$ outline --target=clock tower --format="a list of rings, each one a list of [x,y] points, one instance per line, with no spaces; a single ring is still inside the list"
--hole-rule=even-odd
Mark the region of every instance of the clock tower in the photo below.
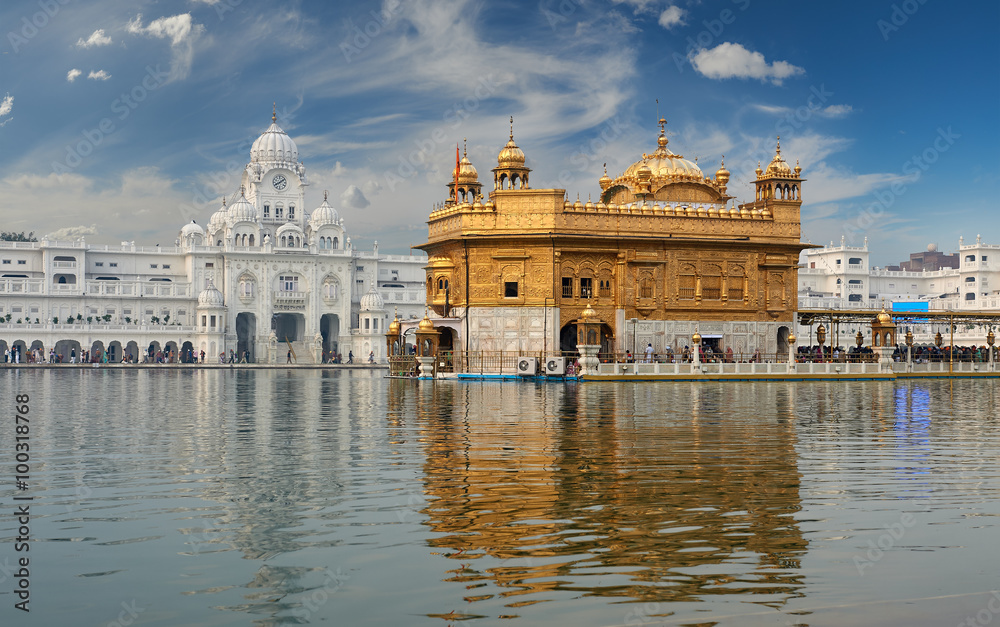
[[[304,165],[298,161],[297,144],[277,125],[276,110],[272,114],[272,123],[251,146],[251,159],[244,171],[242,181],[247,191],[246,197],[255,207],[264,232],[272,234],[283,224],[291,223],[305,229],[305,188],[308,184]]]

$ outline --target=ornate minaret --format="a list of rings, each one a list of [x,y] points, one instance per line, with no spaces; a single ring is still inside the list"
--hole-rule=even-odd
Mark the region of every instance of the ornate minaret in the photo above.
[[[509,140],[498,156],[498,166],[493,169],[495,184],[495,190],[527,189],[530,169],[525,166],[525,156],[523,152],[516,144],[513,139],[513,116],[510,120],[511,127]]]
[[[756,193],[754,207],[773,216],[776,222],[794,223],[795,227],[794,237],[798,237],[800,232],[801,184],[805,179],[801,179],[801,167],[797,164],[793,171],[781,155],[780,137],[777,137],[776,154],[763,172],[758,164],[756,171],[757,176],[755,181]]]

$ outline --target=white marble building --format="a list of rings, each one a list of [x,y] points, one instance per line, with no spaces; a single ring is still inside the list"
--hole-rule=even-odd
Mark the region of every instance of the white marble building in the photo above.
[[[422,317],[425,299],[424,274],[427,256],[379,255],[377,241],[372,250],[355,250],[336,209],[327,200],[307,214],[304,192],[309,183],[295,143],[272,118],[272,124],[253,144],[241,185],[228,202],[223,201],[204,227],[194,222],[182,226],[175,246],[136,246],[132,241],[116,246],[93,246],[83,241],[0,242],[0,354],[16,345],[21,353],[40,348],[47,359],[51,348],[68,360],[73,351],[107,352],[113,362],[129,354],[139,358],[157,351],[174,352],[182,358],[205,351],[207,361],[218,362],[220,353],[248,353],[251,361],[284,363],[290,350],[298,363],[315,363],[352,352],[357,363],[370,355],[384,362],[386,325],[397,310],[401,319]]]
[[[847,309],[870,310],[882,308],[883,304],[891,311],[894,303],[906,308],[905,303],[925,303],[929,310],[965,312],[980,311],[1000,311],[1000,245],[984,243],[978,234],[974,243],[966,244],[963,237],[958,241],[959,267],[919,272],[887,270],[869,265],[869,252],[867,238],[861,247],[846,246],[843,237],[840,243],[803,251],[798,275],[798,304],[800,309]],[[957,329],[956,344],[985,344],[987,329],[978,327]],[[938,330],[927,325],[917,325],[913,330],[917,342],[929,342]],[[800,326],[796,332],[805,342],[808,337],[808,329]],[[858,329],[852,328],[846,332],[853,335]],[[937,249],[932,245],[927,248],[932,252]]]

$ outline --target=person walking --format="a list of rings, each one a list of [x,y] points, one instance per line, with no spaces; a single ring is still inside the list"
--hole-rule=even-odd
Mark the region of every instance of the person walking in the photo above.
[[[353,364],[353,351],[349,351],[348,359],[347,363],[349,364]]]
[[[75,365],[76,361],[76,351],[74,346],[71,350],[70,357],[70,363]]]
[[[286,362],[288,364],[292,363],[292,353],[290,348],[287,353]]]
[[[371,351],[368,359],[368,363],[373,364],[375,363],[374,351]]]
[[[652,363],[653,359],[653,355],[654,351],[650,342],[645,349],[645,363]]]
[[[229,354],[229,363],[231,364],[235,363],[235,353],[234,349],[230,349]]]

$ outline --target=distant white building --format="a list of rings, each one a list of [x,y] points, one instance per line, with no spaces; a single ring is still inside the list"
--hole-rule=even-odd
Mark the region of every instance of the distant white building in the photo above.
[[[83,241],[0,242],[0,354],[16,346],[21,353],[40,348],[47,358],[51,348],[68,360],[72,352],[106,352],[114,362],[129,354],[139,358],[160,351],[173,352],[181,358],[206,352],[206,361],[218,362],[220,353],[248,354],[252,361],[285,362],[288,351],[294,352],[296,363],[314,363],[354,352],[355,361],[366,360],[370,353],[384,362],[386,328],[395,311],[403,320],[424,315],[426,255],[379,255],[377,242],[371,251],[355,250],[345,230],[344,221],[326,199],[310,213],[305,212],[306,173],[293,140],[277,125],[275,115],[270,126],[253,144],[240,189],[211,216],[205,227],[193,222],[181,227],[175,246],[136,246],[132,241],[116,246],[92,246]]]
[[[959,267],[920,272],[891,270],[870,266],[867,239],[861,247],[846,246],[843,237],[839,246],[831,245],[803,251],[798,276],[798,304],[800,309],[851,309],[866,310],[879,309],[884,305],[891,311],[894,305],[906,307],[905,303],[925,303],[930,311],[1000,311],[1000,245],[983,243],[978,235],[974,244],[965,244],[961,237],[958,246]],[[956,335],[956,344],[985,344],[986,329],[962,327]],[[938,331],[922,325],[913,329],[917,342],[925,342]],[[809,330],[801,326],[797,332],[806,342]],[[930,245],[927,252],[936,253],[936,246]]]

